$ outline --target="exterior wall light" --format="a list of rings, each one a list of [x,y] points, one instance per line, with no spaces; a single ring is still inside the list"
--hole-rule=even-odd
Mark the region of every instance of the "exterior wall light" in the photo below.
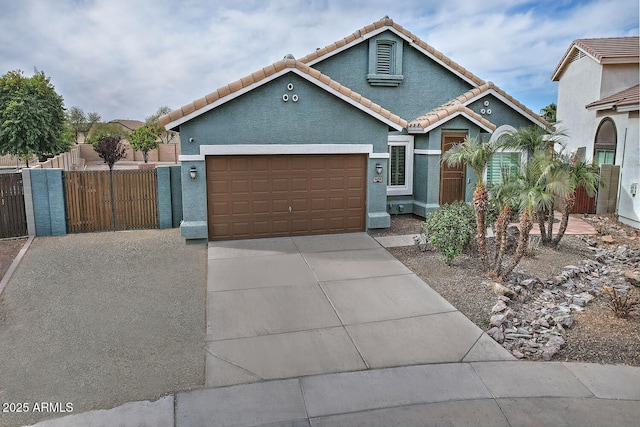
[[[375,169],[377,175],[381,175],[382,174],[383,168],[381,164],[376,162]]]
[[[195,179],[197,175],[197,168],[195,166],[191,166],[190,171],[190,175],[191,179]]]

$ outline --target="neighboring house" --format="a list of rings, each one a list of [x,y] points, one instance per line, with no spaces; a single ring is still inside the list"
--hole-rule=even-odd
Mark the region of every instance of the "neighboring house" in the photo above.
[[[121,119],[117,119],[109,122],[115,124],[119,125],[125,130],[130,133],[131,132],[132,132],[139,127],[143,126],[145,123],[141,121],[137,120]]]
[[[448,167],[440,163],[441,154],[468,136],[494,139],[513,129],[532,125],[545,126],[546,122],[492,83],[484,81],[386,17],[298,60],[289,55],[283,59],[164,116],[160,120],[167,130],[180,130],[183,179],[183,219],[180,235],[188,239],[233,239],[360,231],[390,227],[390,214],[412,213],[422,216],[444,204],[457,200],[471,200],[476,179],[470,169]],[[520,152],[495,155],[490,170],[494,180],[500,180],[498,171],[521,161]]]
[[[567,146],[569,150],[584,154],[584,159],[600,164],[614,164],[620,166],[619,187],[611,190],[617,191],[617,213],[621,222],[640,228],[640,196],[637,189],[640,178],[639,117],[640,37],[617,37],[580,39],[573,42],[559,62],[551,78],[558,83],[557,119],[559,123],[558,128],[567,132]]]

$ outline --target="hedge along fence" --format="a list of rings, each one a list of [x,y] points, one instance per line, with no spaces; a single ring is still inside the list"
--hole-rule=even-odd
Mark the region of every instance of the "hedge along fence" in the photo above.
[[[85,185],[83,189],[77,189],[72,191],[85,191],[84,195],[75,194],[65,186],[65,174],[70,177],[76,174],[96,174],[96,171],[82,172],[65,172],[60,169],[24,169],[23,180],[25,187],[25,205],[29,234],[39,236],[64,235],[69,232],[96,231],[84,226],[83,221],[103,221],[98,215],[111,215],[86,208],[88,204],[99,202],[92,194],[103,191],[105,186],[108,193],[110,192],[108,179],[109,171],[98,172],[107,175],[107,180],[102,179],[97,187]],[[151,173],[156,174],[154,188],[149,189],[149,182],[142,180],[137,185],[135,177],[124,184],[123,193],[118,195],[121,199],[116,201],[116,206],[124,204],[123,199],[139,199],[123,209],[122,214],[131,225],[116,229],[134,229],[145,228],[141,217],[150,215],[150,211],[155,211],[156,221],[149,228],[170,228],[179,226],[182,216],[181,187],[181,166],[160,166],[155,170],[127,170],[125,174],[133,177]],[[78,212],[68,212],[70,202],[83,204],[88,211],[78,220]],[[140,189],[131,186],[145,185],[147,189],[143,195]],[[154,203],[149,200],[149,193],[153,193]],[[68,222],[70,217],[76,222],[69,226]],[[114,226],[102,228],[105,230],[112,230]],[[84,196],[84,202],[77,199]],[[122,171],[114,171],[115,175]]]

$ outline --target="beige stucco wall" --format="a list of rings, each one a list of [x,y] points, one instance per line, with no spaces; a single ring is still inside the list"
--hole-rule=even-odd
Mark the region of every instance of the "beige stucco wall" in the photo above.
[[[638,84],[640,72],[639,64],[622,64],[618,65],[606,65],[603,67],[600,93],[600,98],[606,97],[627,89]]]
[[[601,66],[590,58],[586,56],[569,64],[560,78],[558,88],[557,119],[559,123],[558,128],[566,132],[568,136],[562,140],[567,144],[567,150],[571,152],[580,147],[586,147],[587,160],[591,159],[593,151],[593,141],[599,120],[596,119],[596,113],[585,108],[587,104],[600,99],[600,86],[602,74]]]

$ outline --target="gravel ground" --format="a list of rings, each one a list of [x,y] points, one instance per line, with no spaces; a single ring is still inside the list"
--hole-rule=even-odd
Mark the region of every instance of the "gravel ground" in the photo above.
[[[63,237],[40,237],[35,239],[0,298],[0,402],[26,402],[32,406],[37,402],[71,402],[75,412],[114,407],[128,401],[154,399],[171,392],[204,385],[204,360],[206,269],[206,245],[185,245],[177,229],[67,235]],[[65,414],[34,413],[26,414],[0,413],[0,426],[18,426]]]
[[[452,266],[447,266],[437,252],[428,251],[424,252],[413,246],[387,249],[402,262],[442,296],[482,329],[488,331],[492,308],[496,303],[496,295],[492,292],[490,279],[483,274],[481,264],[476,251],[468,250],[454,260]],[[553,360],[615,364],[626,364],[640,366],[640,314],[628,319],[617,319],[600,299],[595,299],[584,312],[575,314],[574,326],[567,330],[566,344]],[[565,235],[558,251],[540,247],[532,257],[525,257],[514,271],[522,279],[528,277],[549,278],[560,273],[565,265],[578,265],[583,259],[593,259],[593,253],[579,236]],[[588,219],[602,235],[614,236],[615,242],[611,247],[622,244],[637,248],[639,242],[634,231],[621,225],[611,218],[593,217]],[[392,217],[392,228],[371,234],[375,236],[398,234],[419,234],[421,218],[410,215]]]
[[[0,281],[11,265],[15,257],[23,246],[27,240],[27,238],[19,238],[15,239],[0,239]]]

